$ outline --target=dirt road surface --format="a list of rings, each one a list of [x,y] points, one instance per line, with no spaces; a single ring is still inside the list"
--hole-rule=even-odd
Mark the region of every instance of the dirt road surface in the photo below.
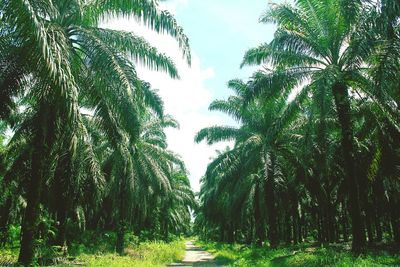
[[[168,265],[168,267],[172,267],[176,266],[183,267],[222,267],[216,263],[214,258],[211,254],[200,247],[194,245],[192,241],[188,241],[185,245],[186,245],[186,250],[184,259],[182,261]]]

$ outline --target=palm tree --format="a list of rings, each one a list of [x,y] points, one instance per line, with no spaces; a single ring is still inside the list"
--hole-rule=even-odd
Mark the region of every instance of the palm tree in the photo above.
[[[189,180],[185,170],[180,168],[173,169],[170,178],[171,189],[166,196],[162,198],[162,204],[160,214],[160,222],[164,239],[164,240],[168,240],[170,232],[177,233],[188,233],[188,227],[190,226],[191,218],[191,210],[195,210],[196,208],[195,196],[191,189]]]
[[[114,125],[111,119],[105,121],[100,115],[92,118],[92,132],[95,131],[96,124],[100,123],[108,138],[103,140],[101,146],[108,148],[103,157],[105,171],[108,177],[109,192],[106,192],[106,198],[110,198],[114,207],[115,215],[117,236],[116,251],[122,255],[124,251],[124,234],[129,226],[129,221],[134,221],[139,218],[131,218],[134,213],[137,217],[141,213],[145,214],[155,209],[152,204],[158,197],[166,209],[173,208],[174,200],[179,198],[180,193],[183,201],[180,216],[184,216],[191,196],[190,187],[176,187],[173,179],[176,167],[185,172],[184,164],[177,155],[167,149],[166,135],[164,131],[165,127],[178,127],[177,122],[169,116],[164,116],[162,102],[153,91],[148,91],[147,96],[137,103],[153,103],[153,109],[149,110],[146,105],[139,107],[139,114],[136,129],[139,135],[133,135],[132,130],[121,125]],[[163,218],[163,223],[167,224],[168,218]],[[110,109],[105,114],[113,114]],[[149,87],[148,83],[142,86]],[[174,197],[170,195],[177,193]]]
[[[109,106],[113,101],[124,100],[123,104],[113,106],[120,115],[132,103],[133,91],[141,89],[133,64],[129,60],[130,58],[141,61],[151,68],[168,72],[173,77],[177,77],[176,69],[169,58],[159,53],[143,39],[129,33],[98,28],[99,20],[122,16],[132,16],[143,21],[151,29],[169,34],[177,39],[186,58],[190,61],[190,54],[187,39],[173,17],[167,12],[158,10],[157,1],[132,1],[128,3],[111,1],[59,1],[55,3],[45,0],[36,1],[23,0],[2,2],[0,8],[2,15],[2,25],[14,25],[5,29],[4,34],[18,41],[17,51],[24,55],[21,66],[24,73],[10,77],[19,78],[29,74],[39,85],[34,89],[38,99],[36,124],[41,126],[34,132],[33,144],[37,144],[33,150],[31,163],[32,167],[31,180],[27,196],[27,204],[22,231],[22,237],[19,261],[27,266],[33,259],[33,240],[38,217],[39,202],[48,158],[56,138],[55,133],[57,116],[66,116],[68,128],[75,131],[80,128],[79,123],[80,119],[78,101],[79,94],[87,88],[92,88],[92,104],[101,97],[105,97]],[[74,143],[78,133],[73,132],[65,136],[65,143]],[[133,112],[124,116],[134,122]],[[2,42],[1,48],[4,52],[8,45]],[[83,78],[82,73],[88,74],[89,79]],[[24,50],[31,53],[23,53]]]
[[[270,94],[266,100],[256,99],[244,105],[246,101],[246,96],[252,83],[248,85],[241,81],[237,80],[231,80],[228,85],[237,93],[225,101],[218,100],[213,102],[210,106],[210,110],[219,110],[231,115],[242,124],[240,128],[216,126],[202,129],[195,137],[196,143],[206,139],[211,144],[223,140],[235,140],[235,148],[227,154],[223,155],[219,161],[233,153],[240,153],[235,158],[235,163],[230,166],[232,174],[227,176],[230,178],[243,179],[253,173],[263,170],[262,176],[264,180],[263,184],[268,221],[268,234],[271,247],[276,247],[279,243],[276,206],[275,187],[278,170],[277,159],[281,145],[279,141],[282,137],[277,134],[281,128],[289,123],[292,110],[287,108],[297,103],[295,102],[288,106],[286,105],[287,95],[286,93],[276,95]],[[232,175],[234,171],[241,169],[246,169],[248,173],[247,175],[240,174]],[[261,236],[262,234],[262,229],[255,229]],[[255,193],[260,192],[256,185]],[[257,224],[256,227],[261,227],[261,224]],[[255,210],[258,209],[256,205]]]
[[[273,64],[274,70],[268,72],[262,80],[259,86],[255,86],[253,92],[257,94],[279,84],[284,87],[290,82],[294,82],[299,88],[301,94],[308,89],[314,92],[322,88],[321,84],[329,88],[333,95],[342,134],[341,142],[346,180],[349,191],[349,211],[352,220],[353,250],[358,252],[365,246],[365,233],[360,208],[358,179],[355,172],[354,143],[354,136],[349,92],[360,83],[364,76],[363,64],[370,54],[370,47],[355,29],[360,17],[361,4],[357,1],[331,1],[324,3],[318,0],[297,0],[294,6],[287,4],[271,5],[270,9],[262,16],[261,21],[266,23],[271,22],[276,23],[278,28],[272,41],[250,50],[245,55],[242,65],[269,63]]]
[[[201,213],[207,220],[218,226],[219,230],[219,240],[231,242],[235,241],[239,237],[235,237],[234,233],[243,230],[247,235],[247,242],[253,241],[253,230],[245,230],[248,225],[251,229],[255,229],[254,243],[260,247],[265,237],[264,224],[264,220],[263,181],[264,176],[260,170],[258,174],[251,174],[258,162],[251,162],[241,154],[241,150],[236,148],[230,149],[228,148],[223,151],[217,151],[217,157],[212,160],[207,169],[206,174],[202,179],[202,187],[199,195],[202,208]],[[200,223],[197,217],[203,218],[197,214],[196,216],[196,224]],[[207,228],[212,228],[213,226],[207,224]],[[252,219],[246,220],[250,217]]]
[[[133,209],[127,205],[130,201],[137,205],[147,207],[146,201],[150,202],[156,197],[169,195],[172,189],[171,184],[173,170],[174,166],[179,166],[184,169],[184,165],[177,155],[172,152],[167,150],[166,136],[164,132],[164,128],[169,127],[178,127],[177,122],[168,116],[160,118],[149,113],[141,116],[143,123],[139,129],[140,131],[138,138],[130,141],[128,158],[130,162],[128,166],[127,173],[115,181],[119,181],[119,189],[116,191],[118,195],[114,198],[120,202],[118,209],[119,215],[119,225],[117,240],[117,252],[123,255],[124,246],[123,242],[126,225],[126,216],[125,212]],[[118,158],[116,163],[121,162],[121,158]]]

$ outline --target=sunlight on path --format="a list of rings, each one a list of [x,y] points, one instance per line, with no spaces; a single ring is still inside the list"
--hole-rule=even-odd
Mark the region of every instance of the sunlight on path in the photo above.
[[[192,241],[188,241],[185,245],[186,245],[186,251],[184,259],[180,262],[174,263],[167,266],[171,267],[176,266],[184,267],[188,266],[203,267],[218,267],[219,265],[215,263],[214,257],[208,252],[204,251],[203,249],[199,247],[194,245]]]

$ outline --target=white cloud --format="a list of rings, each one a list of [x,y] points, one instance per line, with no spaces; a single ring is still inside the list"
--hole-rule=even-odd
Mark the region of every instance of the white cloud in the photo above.
[[[151,71],[144,67],[138,66],[137,70],[140,77],[145,80],[151,83],[153,88],[157,88],[165,103],[166,113],[170,114],[176,118],[180,124],[180,130],[168,129],[167,133],[169,148],[182,156],[190,173],[190,177],[192,188],[196,191],[200,190],[199,180],[205,171],[210,158],[215,154],[215,150],[225,148],[228,143],[223,143],[213,146],[209,146],[204,143],[198,144],[194,144],[194,135],[202,128],[213,125],[225,123],[225,119],[222,115],[207,112],[209,103],[213,100],[213,95],[210,89],[205,86],[205,81],[214,77],[216,74],[212,67],[203,68],[199,58],[192,49],[192,66],[189,67],[179,51],[178,45],[174,39],[168,36],[158,34],[140,25],[135,20],[122,19],[107,22],[103,27],[111,28],[120,30],[131,31],[145,38],[160,51],[171,57],[176,64],[181,80],[174,80],[169,78],[167,74]],[[167,7],[172,13],[176,12],[177,6],[186,4],[188,0],[174,0],[162,3],[163,7]]]
[[[160,5],[160,8],[165,9],[166,9],[173,14],[176,14],[176,11],[178,7],[181,7],[187,5],[189,0],[170,0],[166,2],[162,2]]]
[[[205,144],[194,144],[194,135],[201,129],[208,126],[219,124],[223,124],[225,119],[220,115],[207,112],[208,106],[213,99],[212,92],[205,86],[204,82],[215,75],[213,68],[201,68],[199,58],[193,52],[192,65],[190,69],[182,58],[180,54],[172,57],[176,61],[181,80],[172,80],[166,74],[154,72],[144,68],[138,69],[139,75],[144,79],[150,82],[154,88],[157,88],[165,103],[166,112],[174,116],[180,122],[180,130],[171,129],[167,131],[168,142],[170,149],[181,155],[190,173],[191,182],[192,186],[195,191],[199,191],[199,179],[204,173],[210,157],[214,154],[215,149],[221,149],[227,145],[222,143],[211,147]],[[167,46],[171,49],[177,49],[177,47]],[[173,54],[166,52],[169,55]]]

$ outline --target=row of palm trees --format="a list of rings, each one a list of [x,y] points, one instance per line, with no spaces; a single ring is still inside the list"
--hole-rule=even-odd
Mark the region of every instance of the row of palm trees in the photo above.
[[[135,228],[137,234],[144,229],[158,229],[167,239],[169,232],[178,233],[186,230],[190,221],[189,207],[194,207],[194,199],[183,163],[177,155],[167,149],[165,127],[178,127],[177,122],[163,112],[163,102],[151,85],[141,80],[136,73],[135,64],[139,63],[153,70],[167,72],[171,78],[179,78],[175,65],[169,57],[160,53],[144,39],[130,32],[100,28],[98,23],[119,17],[133,18],[157,32],[167,34],[176,39],[184,56],[190,65],[190,51],[187,38],[170,13],[160,10],[157,1],[151,0],[116,1],[112,0],[6,0],[0,2],[0,86],[1,90],[0,119],[14,132],[6,147],[2,149],[0,209],[1,214],[0,225],[5,238],[9,224],[21,224],[21,246],[18,262],[28,266],[34,259],[35,241],[38,237],[38,223],[45,213],[56,221],[57,235],[50,243],[64,246],[68,235],[68,222],[74,222],[92,229],[113,229],[117,231],[116,251],[122,254],[124,249],[124,233]]]
[[[231,116],[239,122],[239,127],[217,126],[202,129],[195,138],[198,143],[205,139],[210,144],[225,140],[234,141],[234,146],[223,151],[210,163],[203,178],[200,195],[201,211],[197,217],[197,229],[206,237],[229,241],[255,242],[260,245],[267,238],[271,247],[275,247],[283,241],[296,243],[313,237],[320,242],[335,242],[349,239],[348,229],[351,229],[352,249],[356,252],[362,251],[368,242],[381,241],[387,238],[400,243],[400,213],[397,207],[400,203],[399,173],[400,119],[399,107],[400,47],[400,5],[397,1],[339,0],[295,0],[293,4],[270,4],[269,9],[261,16],[261,22],[277,24],[277,28],[272,41],[246,51],[242,65],[259,65],[263,66],[246,82],[234,79],[228,83],[234,94],[225,100],[216,100],[210,106],[210,110],[221,111]]]

